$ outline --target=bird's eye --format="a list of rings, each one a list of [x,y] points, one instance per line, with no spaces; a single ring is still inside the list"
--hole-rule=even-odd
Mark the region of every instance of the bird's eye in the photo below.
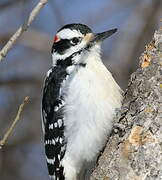
[[[75,37],[71,39],[70,42],[73,46],[74,45],[78,44],[81,40],[81,38],[77,37],[79,38]]]

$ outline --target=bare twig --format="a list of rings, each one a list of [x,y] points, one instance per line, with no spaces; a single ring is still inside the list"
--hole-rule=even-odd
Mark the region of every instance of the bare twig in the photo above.
[[[27,22],[23,25],[21,25],[17,31],[15,33],[10,39],[7,43],[2,49],[0,52],[0,61],[2,61],[5,56],[6,58],[6,56],[8,52],[17,41],[20,36],[21,36],[23,32],[27,30],[30,25],[38,14],[39,12],[47,2],[49,0],[40,0],[38,4],[35,7],[30,14],[28,20],[27,18]]]
[[[1,150],[2,146],[4,146],[7,140],[14,128],[16,124],[20,118],[20,116],[25,104],[28,102],[29,98],[30,97],[26,96],[23,102],[19,107],[17,114],[13,122],[10,127],[7,131],[2,139],[1,141],[0,139],[0,148]]]

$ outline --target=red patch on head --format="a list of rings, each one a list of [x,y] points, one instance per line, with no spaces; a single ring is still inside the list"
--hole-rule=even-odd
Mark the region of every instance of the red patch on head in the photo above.
[[[60,41],[59,40],[59,38],[56,34],[54,37],[54,42]]]

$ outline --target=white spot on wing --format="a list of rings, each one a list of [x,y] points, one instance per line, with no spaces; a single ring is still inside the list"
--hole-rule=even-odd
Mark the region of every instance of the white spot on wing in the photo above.
[[[54,139],[50,140],[46,140],[45,142],[45,145],[51,144],[49,145],[55,145],[56,143]],[[56,139],[57,139],[57,138],[56,137]]]
[[[52,144],[55,145],[55,141],[56,140],[52,139]]]
[[[47,163],[52,164],[54,165],[55,161],[55,158],[51,159],[50,159],[46,157]]]
[[[62,120],[63,119],[58,119],[58,122],[57,120],[59,128],[61,127],[63,123]]]
[[[65,101],[63,99],[61,102],[62,106],[66,105],[65,104]]]
[[[59,139],[59,138],[58,136],[55,140],[57,143]]]
[[[57,122],[55,122],[54,125],[55,129],[57,126]]]
[[[60,154],[58,154],[58,158],[60,161]]]
[[[55,112],[58,111],[59,107],[57,106],[55,106],[54,110]]]
[[[63,140],[60,136],[59,141],[61,145],[63,141]]]
[[[61,148],[61,152],[64,152],[65,150],[65,146],[62,146]]]
[[[53,129],[53,123],[49,125],[49,129]]]

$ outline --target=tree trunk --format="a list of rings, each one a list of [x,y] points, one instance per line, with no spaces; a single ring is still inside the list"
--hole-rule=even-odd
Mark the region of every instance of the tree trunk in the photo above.
[[[103,180],[162,180],[162,29],[158,30],[160,31],[155,32],[153,40],[147,45],[145,51],[140,58],[140,63],[139,67],[136,72],[132,74],[128,84],[128,88],[124,95],[124,99],[121,111],[117,116],[112,133],[107,144],[105,149],[98,162],[98,164],[93,173],[90,179]]]

